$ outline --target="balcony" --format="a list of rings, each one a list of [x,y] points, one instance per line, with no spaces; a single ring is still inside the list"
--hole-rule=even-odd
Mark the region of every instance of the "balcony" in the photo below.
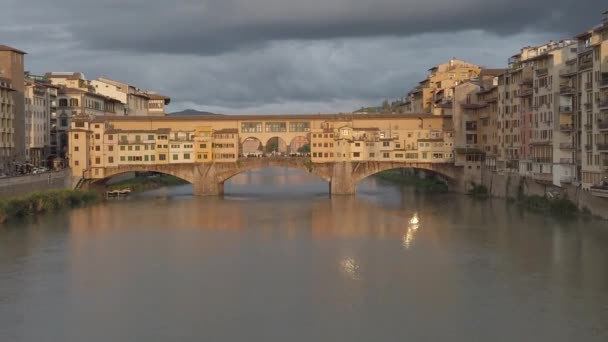
[[[570,67],[569,67],[560,71],[559,75],[562,77],[566,78],[571,77],[577,75],[577,71],[576,68]]]
[[[560,106],[559,109],[559,113],[564,114],[572,114],[573,112],[573,107],[571,106]]]
[[[525,88],[521,90],[519,94],[519,97],[528,97],[533,95],[533,89],[531,88]]]
[[[576,89],[574,87],[566,85],[562,85],[561,87],[560,85],[560,94],[563,95],[567,96],[568,95],[573,95],[576,93]]]
[[[598,122],[597,126],[600,131],[604,130],[608,130],[608,119],[604,119],[604,120],[599,119]]]
[[[569,176],[562,176],[560,179],[560,183],[565,184],[569,184],[573,183],[574,179],[573,177]]]
[[[539,68],[535,70],[537,78],[548,74],[548,68]]]
[[[598,105],[598,108],[601,110],[608,110],[608,99],[605,100],[601,101],[600,101]]]
[[[589,61],[582,61],[579,65],[579,71],[581,71],[593,68],[593,61],[591,60]]]
[[[560,145],[560,149],[566,150],[570,150],[574,149],[574,147],[573,143],[561,143]]]
[[[603,76],[605,77],[603,78],[599,81],[599,87],[600,89],[607,88],[608,88],[608,77]]]
[[[608,152],[608,143],[600,143],[596,144],[596,147],[599,152]]]
[[[560,158],[560,162],[558,163],[562,164],[566,164],[571,165],[569,164],[574,164],[574,159],[570,158]]]
[[[592,91],[593,89],[593,82],[587,82],[586,81],[585,86],[586,91]]]
[[[565,132],[572,132],[574,130],[574,126],[571,124],[561,124],[559,127],[560,131]]]
[[[591,130],[593,129],[593,125],[589,123],[588,123],[584,125],[585,130]]]
[[[593,148],[591,144],[585,144],[584,147],[585,150],[589,152],[590,152],[594,149]]]
[[[583,104],[583,108],[588,111],[589,111],[593,109],[593,104],[590,102]]]

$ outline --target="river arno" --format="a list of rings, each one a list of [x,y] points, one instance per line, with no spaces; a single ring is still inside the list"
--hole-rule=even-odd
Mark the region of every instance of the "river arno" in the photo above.
[[[190,186],[155,191],[124,201],[117,201],[0,227],[0,341],[424,341],[608,341],[608,224],[602,221],[564,220],[523,211],[501,200],[479,202],[460,195],[418,195],[414,191],[370,179],[360,186],[356,197],[328,197],[326,184],[296,170],[272,169],[239,175],[227,185],[225,198],[192,198]],[[409,223],[416,214],[419,224]]]

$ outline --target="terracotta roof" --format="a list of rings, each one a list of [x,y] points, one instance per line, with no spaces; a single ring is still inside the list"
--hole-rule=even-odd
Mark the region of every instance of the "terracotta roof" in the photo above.
[[[79,72],[65,73],[48,72],[45,75],[46,78],[63,78],[71,80],[83,80],[85,79],[84,74]]]
[[[108,134],[117,134],[126,133],[124,134],[133,133],[149,133],[164,134],[168,134],[172,131],[168,128],[159,128],[161,129],[149,130],[132,130],[112,129],[107,130],[103,133]]]
[[[355,131],[380,131],[380,129],[379,128],[371,127],[366,127],[364,128],[351,128]]]
[[[257,115],[253,114],[235,115],[219,115],[181,116],[176,115],[156,116],[121,116],[97,117],[102,121],[108,120],[115,121],[190,121],[194,122],[209,121],[254,121],[301,120],[324,120],[345,121],[371,119],[378,120],[411,119],[415,120],[420,119],[450,119],[452,115],[436,115],[425,113],[373,114],[363,114],[342,113],[338,114],[289,114],[275,115],[269,114]]]
[[[25,52],[12,47],[5,45],[0,45],[0,51],[10,51],[24,55],[24,54],[28,54]]]
[[[239,134],[238,129],[234,128],[229,128],[227,129],[223,129],[214,131],[213,134]]]
[[[169,97],[155,93],[146,93],[146,94],[150,99],[155,100],[165,100],[170,99]]]

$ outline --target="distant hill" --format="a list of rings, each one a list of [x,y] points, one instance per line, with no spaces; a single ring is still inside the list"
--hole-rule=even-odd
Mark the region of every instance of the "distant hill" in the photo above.
[[[182,111],[169,113],[169,115],[184,116],[194,116],[213,115],[222,115],[224,114],[219,114],[208,112],[203,111],[199,111],[192,109],[187,109]]]

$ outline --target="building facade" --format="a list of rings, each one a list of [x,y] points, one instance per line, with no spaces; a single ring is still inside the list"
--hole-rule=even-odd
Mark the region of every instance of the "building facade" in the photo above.
[[[12,165],[14,154],[15,139],[14,138],[14,127],[13,122],[15,115],[15,110],[13,92],[15,92],[12,86],[12,82],[7,78],[0,77],[0,174],[4,175],[12,173]]]
[[[13,91],[10,92],[13,100],[12,106],[14,115],[12,121],[13,128],[12,137],[14,146],[12,150],[11,162],[18,163],[23,163],[25,159],[25,123],[24,76],[24,58],[26,53],[17,49],[4,45],[0,45],[0,77],[9,80],[12,86]]]

